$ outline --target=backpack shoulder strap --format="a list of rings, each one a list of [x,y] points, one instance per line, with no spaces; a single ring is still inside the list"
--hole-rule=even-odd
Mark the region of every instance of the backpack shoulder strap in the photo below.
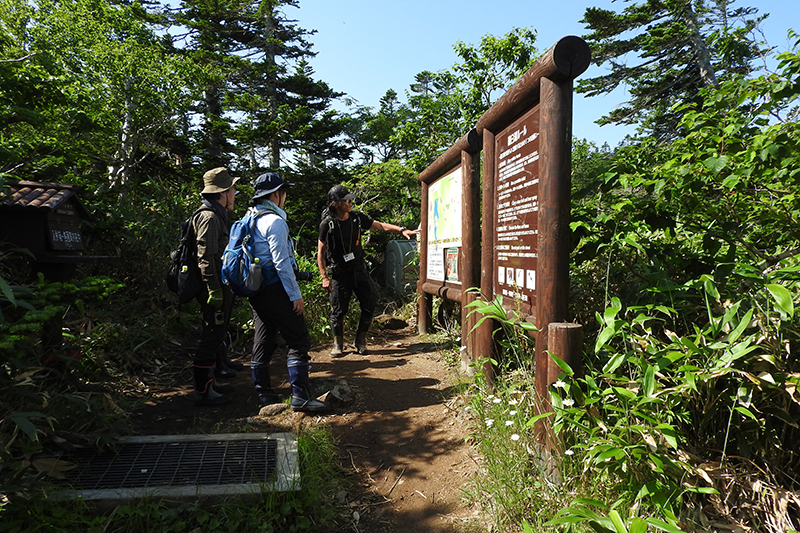
[[[256,211],[249,211],[243,219],[240,219],[243,221],[249,217],[248,225],[250,229],[250,233],[255,234],[255,227],[257,219],[265,215],[271,214],[276,216],[282,218],[277,212],[272,209],[267,208],[265,209],[260,209]]]
[[[194,211],[187,220],[189,224],[191,230],[194,231],[194,223],[197,216],[200,212],[205,211],[209,211],[213,212],[213,209],[205,205],[202,205]]]
[[[326,244],[330,250],[332,246],[333,242],[332,238],[335,226],[334,219],[332,215],[326,210],[323,214],[321,222],[323,224],[327,223],[328,228],[328,232],[326,234]]]

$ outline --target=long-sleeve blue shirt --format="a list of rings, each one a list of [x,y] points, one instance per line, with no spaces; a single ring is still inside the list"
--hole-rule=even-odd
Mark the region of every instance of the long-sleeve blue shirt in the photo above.
[[[265,214],[256,219],[253,252],[259,259],[263,269],[275,269],[282,284],[291,301],[299,300],[302,296],[295,274],[297,267],[292,239],[290,238],[286,212],[272,202],[268,200],[250,209],[259,211],[267,209],[278,215]]]

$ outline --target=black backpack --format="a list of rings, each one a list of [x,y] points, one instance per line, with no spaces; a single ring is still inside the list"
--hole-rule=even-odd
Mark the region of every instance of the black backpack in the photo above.
[[[207,207],[203,206],[198,209],[187,219],[180,223],[180,242],[178,248],[170,253],[170,266],[166,278],[166,283],[169,290],[177,294],[180,305],[184,304],[196,298],[202,288],[202,282],[197,260],[196,239],[192,221],[201,210],[211,210]]]

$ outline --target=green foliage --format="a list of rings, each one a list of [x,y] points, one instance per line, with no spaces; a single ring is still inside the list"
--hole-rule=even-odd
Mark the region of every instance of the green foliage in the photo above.
[[[550,506],[560,507],[566,503],[559,489],[554,487],[548,477],[546,462],[532,456],[527,448],[535,439],[533,426],[535,419],[533,414],[538,403],[530,392],[535,390],[532,382],[517,384],[494,394],[476,393],[467,408],[474,417],[474,429],[470,439],[475,439],[485,467],[484,474],[474,481],[466,491],[470,499],[480,503],[486,515],[492,517],[501,530],[528,517],[538,525],[542,523],[538,518],[543,510]]]
[[[563,371],[550,391],[549,403],[554,412],[546,412],[545,403],[536,396],[532,377],[526,370],[505,371],[491,396],[478,391],[471,405],[477,417],[476,435],[487,465],[485,479],[478,480],[472,495],[502,521],[532,520],[544,527],[590,525],[593,530],[611,533],[654,530],[678,532],[705,498],[730,489],[710,464],[755,464],[790,487],[797,474],[790,444],[800,438],[796,418],[800,403],[795,393],[799,376],[791,350],[800,342],[797,307],[800,303],[800,257],[795,257],[783,267],[761,275],[743,265],[734,269],[733,276],[750,281],[750,290],[733,304],[707,274],[690,282],[687,287],[702,297],[706,320],[694,322],[693,331],[679,335],[664,326],[675,322],[677,311],[665,305],[625,306],[617,297],[596,319],[601,328],[592,351],[596,362],[579,377],[562,361],[555,359]],[[553,458],[537,448],[533,426],[545,418],[564,445],[565,455]],[[477,302],[471,305],[487,319],[498,321],[505,328],[531,327],[509,316],[496,302]],[[762,509],[763,515],[737,514],[738,521],[766,523],[770,510]],[[786,514],[771,517],[783,524]],[[556,469],[562,477],[553,481]],[[525,495],[532,489],[537,497]],[[504,354],[513,348],[505,345]]]
[[[485,34],[477,46],[459,41],[452,47],[462,62],[456,64],[451,68],[457,77],[459,90],[458,94],[461,119],[470,124],[474,124],[493,102],[537,61],[539,53],[535,45],[537,34],[532,28],[512,28],[508,33],[500,37]]]
[[[727,81],[706,92],[703,105],[686,107],[682,124],[687,136],[667,146],[649,140],[617,151],[615,164],[597,180],[594,187],[577,196],[571,224],[576,244],[573,256],[581,279],[594,281],[579,283],[583,302],[608,302],[609,294],[624,294],[631,304],[656,303],[666,297],[668,304],[676,306],[682,323],[673,326],[686,329],[700,309],[682,287],[688,281],[710,273],[721,263],[729,264],[728,270],[717,268],[718,281],[737,282],[728,275],[734,263],[749,264],[763,270],[798,252],[798,203],[794,200],[800,163],[797,155],[798,125],[783,116],[794,108],[798,94],[797,67],[800,60],[796,51],[780,54],[779,72],[747,80]],[[590,324],[589,316],[580,322]]]
[[[167,56],[159,40],[135,15],[132,7],[88,0],[29,3],[5,0],[11,16],[9,45],[2,54],[13,61],[5,65],[3,92],[12,102],[18,100],[19,89],[40,95],[11,109],[2,143],[6,148],[0,164],[28,177],[39,176],[43,180],[56,181],[67,175],[88,170],[98,163],[111,169],[108,176],[112,183],[123,187],[138,154],[151,150],[177,118],[177,112],[187,108],[191,92],[185,89],[190,66],[178,59]]]
[[[406,121],[412,118],[411,110],[400,102],[396,91],[389,89],[380,100],[380,108],[376,111],[367,106],[359,106],[351,114],[351,122],[348,132],[356,151],[361,155],[364,164],[380,163],[394,159],[403,159],[416,148],[393,142],[392,137],[396,129]]]
[[[512,365],[493,364],[504,372],[496,381],[495,397],[516,399],[515,415],[531,425],[546,418],[566,452],[548,459],[528,432],[496,427],[499,419],[517,428],[520,420],[496,411],[480,391],[472,404],[480,414],[476,436],[490,466],[476,497],[509,529],[512,523],[537,530],[625,532],[686,530],[711,501],[737,501],[748,512],[733,512],[730,519],[767,532],[783,531],[795,512],[761,500],[744,484],[722,482],[730,472],[747,471],[777,491],[795,488],[798,473],[792,445],[798,438],[797,349],[800,345],[798,215],[795,194],[800,166],[796,117],[800,55],[794,50],[779,55],[778,71],[751,79],[722,79],[700,99],[675,106],[684,135],[667,146],[652,138],[608,154],[579,142],[572,219],[573,238],[572,307],[588,338],[584,374],[578,375],[556,358],[563,372],[545,401],[534,396],[533,378]],[[513,328],[498,360],[517,358],[522,332],[518,320],[495,302],[478,302],[470,305],[500,325],[497,333]],[[539,487],[536,504],[516,500],[503,491],[504,486]],[[562,476],[556,482],[541,463],[551,463]],[[515,434],[514,444],[503,446]]]
[[[329,320],[330,312],[330,304],[327,292],[322,289],[318,268],[316,264],[316,256],[309,257],[305,256],[297,256],[299,270],[314,273],[314,278],[306,282],[299,282],[305,307],[304,314],[313,341],[323,341],[332,337]],[[354,313],[348,313],[351,317]]]
[[[353,177],[352,191],[357,197],[356,201],[359,209],[374,215],[373,218],[408,227],[416,227],[419,222],[415,219],[419,216],[420,202],[420,190],[416,179],[417,172],[397,160],[389,160],[384,163],[364,166],[360,168],[358,173]]]
[[[424,71],[415,76],[415,82],[409,87],[407,111],[396,114],[408,118],[396,128],[391,138],[397,145],[410,150],[407,162],[418,172],[423,170],[456,141],[473,128],[477,120],[503,91],[511,86],[536,60],[537,51],[534,45],[536,34],[532,29],[515,28],[501,38],[486,34],[478,46],[457,42],[453,47],[460,60],[451,69],[436,72]]]
[[[30,489],[42,483],[43,474],[49,471],[31,459],[35,454],[81,443],[108,444],[120,430],[121,408],[105,391],[85,389],[75,376],[80,375],[87,377],[101,374],[101,365],[94,359],[79,329],[70,328],[66,343],[62,344],[62,323],[65,318],[84,317],[87,307],[106,299],[123,286],[107,278],[88,278],[72,283],[47,283],[40,278],[37,283],[26,287],[12,287],[12,297],[0,302],[4,312],[0,328],[0,409],[0,494],[4,495]]]
[[[479,298],[465,306],[470,309],[470,314],[477,313],[480,317],[473,328],[473,331],[486,321],[490,321],[497,327],[492,334],[500,349],[501,360],[491,360],[490,362],[498,369],[501,380],[503,375],[509,372],[522,371],[523,373],[532,366],[535,344],[531,334],[537,330],[533,324],[519,319],[522,315],[519,309],[510,311],[502,306],[502,296],[498,295],[493,301],[486,301]],[[471,289],[473,293],[479,289]]]
[[[349,120],[331,108],[333,100],[341,96],[324,82],[312,79],[313,72],[306,60],[314,55],[306,36],[314,33],[299,27],[287,14],[290,8],[298,8],[297,0],[227,0],[214,3],[188,1],[169,13],[168,22],[175,28],[184,27],[190,29],[174,45],[183,45],[178,54],[185,54],[205,69],[196,86],[203,92],[199,103],[202,116],[201,155],[206,166],[227,165],[238,160],[242,166],[252,168],[278,168],[281,164],[281,151],[293,149],[320,163],[330,160],[347,160],[352,149],[338,137],[349,124]]]
[[[323,210],[327,205],[325,198],[330,188],[337,183],[347,182],[352,179],[352,170],[341,167],[330,166],[325,168],[303,164],[293,168],[280,169],[282,176],[288,181],[296,184],[290,190],[285,207],[287,213],[291,234],[296,237],[297,251],[300,255],[316,255],[321,214]],[[246,197],[250,195],[241,195]]]
[[[733,272],[754,282],[748,295],[734,303],[724,298],[709,275],[691,283],[704,297],[708,321],[695,323],[693,332],[680,336],[663,326],[673,318],[676,310],[663,306],[630,307],[626,310],[617,298],[598,320],[602,327],[594,348],[599,360],[606,362],[601,370],[590,370],[584,378],[576,378],[568,368],[550,395],[557,412],[552,425],[584,465],[584,469],[615,483],[615,490],[635,501],[623,500],[626,504],[659,510],[661,529],[676,532],[675,523],[695,495],[712,494],[728,488],[713,482],[700,463],[710,456],[724,465],[735,455],[738,461],[751,461],[789,483],[796,474],[789,466],[794,463],[788,444],[798,438],[795,361],[786,348],[800,341],[795,310],[799,278],[796,257],[792,266],[774,271],[758,280],[747,267]],[[613,532],[605,514],[601,521],[585,502],[578,500],[551,523],[592,521]],[[646,522],[658,527],[649,517]]]

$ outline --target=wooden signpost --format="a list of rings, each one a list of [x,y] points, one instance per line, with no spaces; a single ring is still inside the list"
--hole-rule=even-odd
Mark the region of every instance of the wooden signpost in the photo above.
[[[544,402],[548,401],[550,384],[556,380],[559,370],[548,353],[550,324],[567,323],[568,317],[570,236],[569,232],[573,80],[588,68],[590,57],[588,45],[579,37],[569,36],[561,39],[479,119],[476,128],[484,143],[483,190],[483,243],[493,242],[491,254],[484,250],[483,258],[495,268],[482,268],[481,290],[484,294],[501,295],[504,306],[511,310],[519,309],[525,319],[537,326],[534,368],[537,391]],[[576,338],[559,341],[561,346],[571,347],[572,352],[555,354],[576,369],[582,365],[580,343],[574,340],[582,334],[580,327],[567,327],[558,331]],[[478,331],[476,356],[492,353],[491,325],[487,325]]]
[[[564,352],[555,354],[580,373],[582,349],[581,326],[568,323],[569,264],[570,240],[569,232],[573,80],[588,68],[590,60],[589,46],[579,37],[569,36],[561,39],[532,67],[478,120],[476,127],[419,176],[422,187],[422,232],[419,318],[420,332],[426,332],[431,324],[430,312],[432,295],[461,301],[463,310],[476,296],[465,289],[479,286],[482,297],[490,300],[500,295],[503,307],[537,326],[534,368],[537,390],[541,399],[547,402],[549,385],[557,378],[559,370],[548,353],[553,348]],[[437,205],[443,205],[442,189],[458,175],[462,180],[462,232],[456,246],[448,247],[448,232],[432,235],[443,227]],[[464,365],[493,355],[493,323],[486,321],[470,335],[476,320],[462,313],[462,343],[466,348],[462,361]],[[483,153],[481,214],[477,214],[478,161],[481,142]],[[448,257],[458,260],[457,276],[448,274]],[[483,368],[491,384],[490,369]]]
[[[475,318],[469,318],[465,303],[476,297],[465,290],[479,285],[480,277],[480,187],[479,164],[481,140],[474,130],[463,137],[417,177],[422,187],[422,200],[420,246],[420,279],[418,283],[418,328],[421,333],[427,333],[432,327],[432,295],[462,304],[462,343],[467,349],[462,352],[462,363],[467,367],[471,362],[469,354],[474,352],[474,338],[469,333]]]

